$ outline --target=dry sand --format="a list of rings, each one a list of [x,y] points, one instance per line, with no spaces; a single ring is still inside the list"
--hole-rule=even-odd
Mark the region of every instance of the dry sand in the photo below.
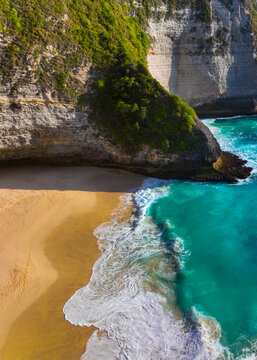
[[[121,171],[115,171],[90,167],[16,166],[16,167],[0,167],[0,360],[7,360],[71,360],[79,359],[84,351],[87,341],[93,330],[74,326],[65,321],[62,312],[63,305],[76,290],[88,283],[91,275],[92,267],[99,255],[97,244],[92,231],[100,224],[110,219],[111,212],[118,205],[120,195],[142,184],[143,177]]]

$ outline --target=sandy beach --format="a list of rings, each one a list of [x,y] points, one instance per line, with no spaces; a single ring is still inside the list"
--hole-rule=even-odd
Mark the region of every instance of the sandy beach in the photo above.
[[[93,231],[100,224],[109,220],[112,210],[118,206],[120,196],[141,184],[144,177],[125,172],[91,167],[24,166],[0,167],[0,333],[0,360],[27,359],[47,360],[62,359],[77,360],[83,353],[88,339],[94,329],[82,328],[70,324],[64,320],[62,309],[64,304],[75,291],[89,282],[93,265],[100,254]]]

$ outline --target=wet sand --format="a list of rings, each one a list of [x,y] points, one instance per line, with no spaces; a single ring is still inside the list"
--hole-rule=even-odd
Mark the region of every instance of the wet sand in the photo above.
[[[79,359],[83,353],[88,339],[94,329],[82,328],[70,324],[64,320],[62,309],[64,304],[76,290],[87,284],[91,275],[92,267],[99,255],[99,251],[93,231],[97,226],[110,219],[111,212],[118,205],[120,195],[141,184],[144,177],[120,171],[114,171],[89,167],[79,167],[24,166],[0,168],[0,325],[0,360],[27,359],[43,360],[66,359],[72,360]]]

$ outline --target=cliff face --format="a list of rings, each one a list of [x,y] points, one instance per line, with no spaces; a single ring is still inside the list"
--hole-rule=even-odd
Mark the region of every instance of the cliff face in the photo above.
[[[62,101],[49,91],[45,92],[38,84],[31,67],[31,70],[19,72],[18,68],[13,74],[11,81],[6,84],[1,83],[0,92],[0,161],[31,160],[56,163],[73,163],[93,164],[97,165],[119,167],[149,175],[158,176],[166,178],[173,177],[189,178],[198,174],[209,173],[212,163],[216,161],[220,154],[220,149],[218,144],[207,128],[197,119],[195,126],[195,138],[199,140],[200,145],[195,149],[188,151],[180,151],[168,155],[157,149],[151,149],[150,146],[144,145],[141,151],[131,154],[121,145],[113,145],[112,138],[105,129],[99,127],[91,118],[90,122],[87,108],[77,107],[76,103]],[[90,65],[80,69],[80,73],[84,75],[80,77],[81,84],[86,83],[91,76],[90,71]]]
[[[243,113],[252,113],[257,111],[257,71],[256,50],[254,44],[254,36],[247,2],[242,0],[232,0],[230,6],[226,6],[223,0],[211,0],[211,18],[209,22],[198,21],[196,10],[191,6],[181,10],[175,10],[172,17],[167,17],[165,10],[158,20],[152,19],[149,23],[149,33],[153,39],[151,49],[148,55],[148,67],[153,76],[170,92],[178,95],[190,105],[194,107],[197,113],[204,116],[211,115],[229,115]]]
[[[21,9],[20,14],[15,10],[6,10],[14,27],[0,32],[0,57],[1,69],[0,94],[0,161],[30,160],[58,163],[79,163],[122,168],[149,175],[165,178],[182,178],[204,180],[232,180],[236,177],[245,177],[249,175],[249,169],[240,173],[236,169],[238,163],[239,167],[243,165],[233,158],[233,173],[228,174],[213,168],[213,164],[221,155],[220,147],[208,128],[203,125],[188,106],[166,92],[145,72],[137,74],[135,65],[130,66],[134,75],[128,76],[119,75],[113,85],[114,91],[118,85],[120,90],[116,92],[115,108],[116,113],[115,136],[110,132],[113,114],[109,112],[108,128],[103,122],[96,121],[100,114],[88,104],[78,105],[78,94],[93,95],[92,85],[98,80],[98,87],[104,88],[106,81],[104,77],[107,67],[101,68],[81,50],[81,44],[74,42],[71,47],[47,43],[39,30],[35,31],[25,51],[23,51],[23,41],[27,39],[21,29],[23,19]],[[169,81],[165,83],[167,74],[174,72],[170,58],[173,42],[167,34],[167,26],[174,36],[182,33],[185,25],[191,23],[190,9],[180,12],[176,12],[173,20],[149,21],[151,35],[156,34],[153,49],[160,47],[162,53],[154,52],[148,57],[149,67],[155,77],[171,90]],[[154,132],[146,127],[145,137],[149,139],[155,133],[159,133],[165,142],[162,148],[154,146],[143,139],[140,148],[135,151],[128,151],[126,144],[118,143],[116,137],[126,118],[128,131],[134,134],[142,128],[147,120],[146,111],[152,116],[150,109],[154,110],[153,122]],[[64,25],[67,33],[68,14],[60,19],[64,24],[57,22],[56,31],[60,31],[60,36],[65,36]],[[176,87],[182,81],[181,88],[188,94],[185,80],[180,79],[177,74]],[[139,98],[133,99],[133,89],[140,93],[141,103],[137,103]],[[207,91],[203,85],[197,98],[205,96]],[[189,61],[190,56],[186,54],[178,58],[184,62]],[[154,62],[166,65],[158,72]],[[175,147],[173,139],[179,138],[179,147]],[[202,83],[194,73],[195,84]],[[120,49],[124,50],[124,45],[117,49],[117,56],[120,56]],[[230,160],[225,156],[227,165],[229,169]],[[155,108],[149,99],[154,99]],[[74,64],[73,52],[77,56]],[[143,129],[139,139],[145,135]],[[173,137],[173,128],[177,135]],[[114,94],[110,99],[114,102]],[[125,48],[124,54],[128,56]],[[172,102],[171,108],[167,107]],[[137,84],[143,84],[143,88]]]

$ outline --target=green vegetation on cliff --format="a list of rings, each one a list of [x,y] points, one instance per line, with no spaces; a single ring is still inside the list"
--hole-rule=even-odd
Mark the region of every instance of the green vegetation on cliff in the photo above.
[[[255,0],[247,0],[247,4],[249,9],[249,12],[251,20],[252,29],[254,34],[255,40],[255,46],[257,50],[257,1]]]
[[[170,13],[177,7],[192,5],[198,9],[199,17],[202,21],[208,21],[210,14],[210,6],[208,0],[149,0],[140,0],[136,6],[134,1],[105,0],[0,0],[0,30],[11,40],[6,48],[5,58],[1,65],[2,75],[7,80],[11,75],[13,68],[25,66],[28,56],[35,60],[38,83],[44,89],[56,89],[59,95],[71,99],[79,98],[79,106],[89,101],[99,124],[106,128],[116,143],[122,144],[132,151],[138,151],[142,144],[148,144],[152,147],[161,149],[166,152],[185,150],[197,145],[193,140],[195,112],[176,96],[169,94],[152,77],[147,70],[145,58],[151,41],[144,32],[144,27],[155,6],[165,3],[169,6]],[[73,75],[77,68],[90,62],[94,64],[98,78],[90,91],[83,95],[84,90]]]
[[[143,22],[148,18],[159,14],[161,7],[161,5],[165,5],[167,8],[167,12],[166,16],[171,17],[175,9],[183,9],[186,7],[192,7],[196,10],[197,18],[201,21],[209,23],[211,19],[211,11],[210,0],[138,0],[136,6],[134,0],[130,0],[131,7],[136,13],[138,18]]]
[[[97,96],[93,95],[90,101],[94,108],[99,109],[99,119],[101,124],[108,128],[109,132],[115,138],[114,143],[120,143],[126,146],[129,150],[134,151],[140,150],[141,144],[148,144],[153,148],[158,148],[165,152],[170,152],[178,150],[187,150],[192,146],[196,146],[197,142],[192,142],[192,133],[196,115],[193,109],[181,100],[178,96],[169,94],[155,79],[153,79],[144,65],[140,63],[136,65],[130,64],[122,64],[121,60],[111,70],[109,70],[104,78],[99,79],[96,85],[97,89]]]
[[[129,15],[129,6],[122,2],[116,1],[86,0],[0,0],[0,9],[1,29],[16,38],[13,44],[15,48],[15,57],[33,49],[35,57],[44,51],[46,46],[53,45],[56,52],[55,60],[71,70],[83,58],[98,65],[107,65],[116,61],[117,56],[121,50],[126,52],[128,59],[136,62],[144,59],[149,45],[149,40],[137,21]]]

